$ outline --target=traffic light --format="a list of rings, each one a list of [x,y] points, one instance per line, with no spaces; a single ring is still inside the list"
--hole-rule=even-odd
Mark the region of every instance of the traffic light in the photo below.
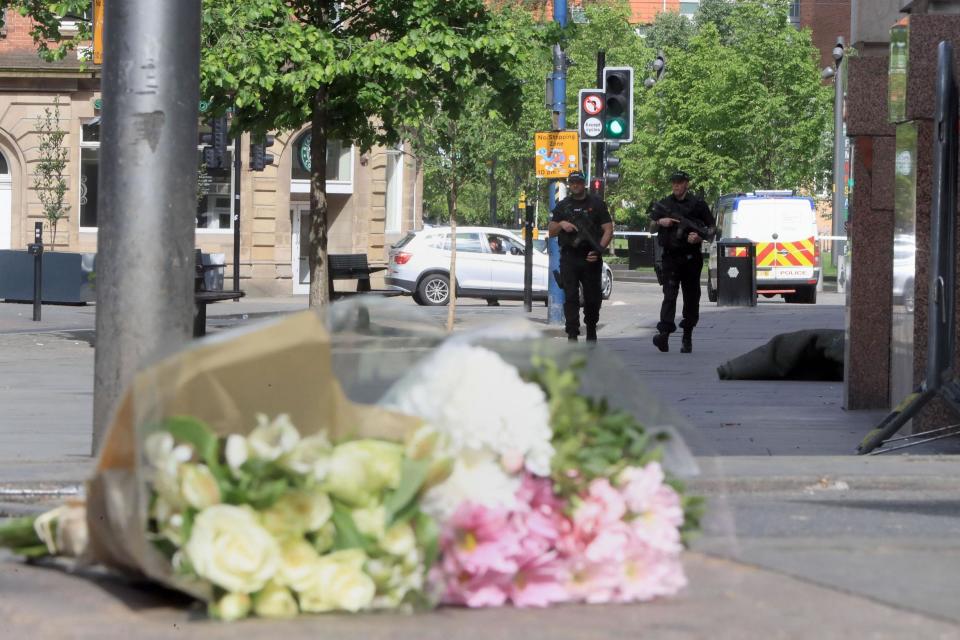
[[[215,169],[226,168],[226,152],[228,144],[228,125],[226,116],[221,116],[210,120],[211,133],[201,134],[201,142],[205,145],[203,149],[203,160],[208,169]]]
[[[605,107],[604,131],[603,138],[608,141],[614,141],[622,143],[632,142],[633,138],[633,69],[629,67],[605,67],[603,71]]]
[[[599,178],[591,178],[591,192],[598,197],[603,198],[603,181]]]
[[[617,142],[606,142],[604,154],[604,182],[608,184],[613,184],[619,181],[620,177],[619,171],[619,167],[621,163],[621,159],[612,154],[621,148],[621,143]]]
[[[272,165],[274,162],[274,156],[265,150],[274,144],[274,136],[268,134],[261,139],[261,142],[251,142],[250,153],[250,169],[253,171],[263,171],[266,165]]]

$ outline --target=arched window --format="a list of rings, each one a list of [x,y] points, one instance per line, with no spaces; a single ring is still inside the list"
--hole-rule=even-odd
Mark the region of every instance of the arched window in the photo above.
[[[4,175],[9,174],[9,167],[7,163],[6,159],[2,152],[0,152],[0,175]]]

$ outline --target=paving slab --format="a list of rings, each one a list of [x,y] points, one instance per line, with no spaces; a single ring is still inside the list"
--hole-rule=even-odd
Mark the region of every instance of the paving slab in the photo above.
[[[4,637],[13,640],[44,638],[98,639],[207,638],[350,638],[408,640],[474,640],[534,638],[600,640],[645,637],[662,639],[737,638],[792,639],[901,638],[960,639],[960,627],[950,622],[921,615],[747,565],[690,552],[684,558],[690,586],[678,597],[634,605],[568,605],[543,610],[506,608],[474,611],[452,608],[421,614],[324,615],[289,621],[251,620],[227,625],[203,619],[203,610],[178,595],[99,574],[74,575],[66,571],[21,564],[0,558],[0,611]]]

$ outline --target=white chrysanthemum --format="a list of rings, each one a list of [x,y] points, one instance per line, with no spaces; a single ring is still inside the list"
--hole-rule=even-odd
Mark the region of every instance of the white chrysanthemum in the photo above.
[[[467,345],[448,345],[440,349],[393,386],[384,397],[382,404],[404,413],[421,417],[446,436],[447,453],[459,458],[463,453],[491,454],[495,459],[507,454],[520,453],[524,458],[524,466],[531,474],[548,476],[553,452],[547,399],[540,387],[521,378],[517,369],[489,349]]]
[[[478,456],[462,456],[457,459],[452,473],[446,481],[430,489],[425,493],[421,507],[423,511],[442,523],[447,521],[461,504],[468,501],[492,508],[513,508],[515,504],[515,496],[520,483],[518,478],[507,474],[496,461]]]

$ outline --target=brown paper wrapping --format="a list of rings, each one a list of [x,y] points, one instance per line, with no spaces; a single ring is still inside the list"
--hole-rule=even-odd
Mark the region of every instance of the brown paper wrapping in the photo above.
[[[419,419],[348,401],[332,369],[330,337],[319,315],[309,310],[247,332],[214,336],[139,373],[126,392],[106,436],[94,474],[87,486],[87,517],[91,542],[81,562],[103,564],[122,571],[139,574],[208,601],[211,595],[208,585],[175,575],[170,563],[145,536],[150,492],[141,475],[140,455],[145,428],[174,415],[189,415],[207,422],[218,435],[249,432],[256,424],[256,414],[263,413],[271,417],[286,412],[303,436],[325,430],[333,442],[365,437],[399,440],[419,425]]]

